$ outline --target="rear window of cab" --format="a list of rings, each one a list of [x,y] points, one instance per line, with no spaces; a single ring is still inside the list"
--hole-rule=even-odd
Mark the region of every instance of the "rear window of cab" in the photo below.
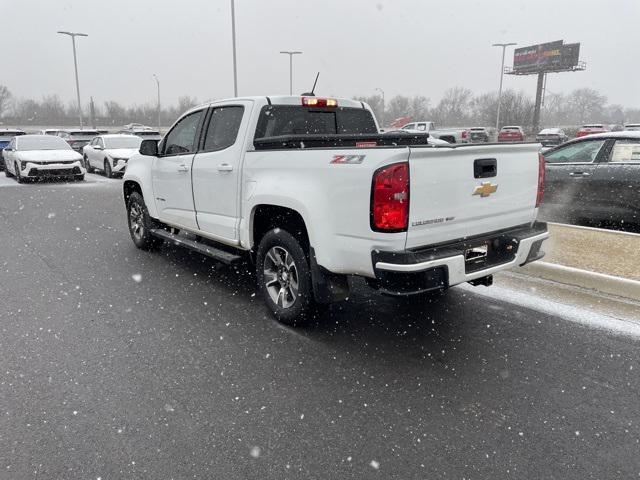
[[[290,135],[329,134],[377,134],[378,130],[371,112],[363,108],[342,107],[330,108],[313,108],[291,105],[269,105],[262,108],[256,129],[255,139],[278,136]]]

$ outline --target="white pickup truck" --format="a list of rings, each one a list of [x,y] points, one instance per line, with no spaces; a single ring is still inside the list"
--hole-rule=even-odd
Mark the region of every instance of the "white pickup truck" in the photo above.
[[[431,121],[420,121],[418,122],[413,122],[402,126],[401,129],[412,133],[428,133],[431,137],[446,141],[451,144],[470,143],[470,135],[468,130],[460,128],[456,129],[438,129],[435,122]]]
[[[161,141],[143,140],[139,154],[130,158],[124,177],[123,191],[131,237],[138,248],[151,249],[168,240],[230,264],[249,260],[255,267],[258,288],[270,310],[282,322],[295,325],[313,317],[317,307],[348,298],[350,276],[364,277],[369,285],[391,295],[413,295],[447,288],[467,281],[475,285],[491,285],[493,273],[537,260],[544,255],[541,245],[548,236],[546,224],[535,221],[543,190],[544,160],[538,154],[538,144],[428,146],[427,135],[381,135],[370,107],[358,101],[327,98],[286,96],[240,98],[209,103],[189,110],[175,123]]]

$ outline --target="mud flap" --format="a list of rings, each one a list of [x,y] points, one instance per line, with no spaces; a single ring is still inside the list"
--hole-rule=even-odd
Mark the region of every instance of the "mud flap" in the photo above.
[[[332,273],[317,264],[314,248],[311,246],[309,258],[314,296],[316,302],[325,304],[342,301],[347,299],[350,291],[347,276]]]

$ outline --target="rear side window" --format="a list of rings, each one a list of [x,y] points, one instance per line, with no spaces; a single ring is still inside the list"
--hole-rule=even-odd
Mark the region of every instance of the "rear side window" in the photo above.
[[[638,140],[617,140],[612,150],[609,161],[612,163],[640,162],[640,139]]]
[[[214,109],[209,122],[204,144],[204,151],[210,151],[221,150],[232,146],[236,141],[243,116],[244,111],[244,107],[240,106],[229,106],[225,107],[219,107]]]
[[[329,134],[367,134],[378,133],[372,114],[367,109],[341,107],[329,109],[312,109],[299,106],[274,106],[263,106],[256,130],[255,138],[260,138],[287,135]]]

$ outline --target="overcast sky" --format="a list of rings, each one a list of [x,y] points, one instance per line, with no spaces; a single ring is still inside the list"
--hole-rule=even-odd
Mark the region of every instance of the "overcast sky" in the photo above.
[[[310,90],[316,70],[321,72],[318,93],[339,96],[370,95],[382,87],[388,99],[397,94],[421,94],[436,102],[447,88],[460,85],[479,93],[498,89],[500,53],[491,43],[513,41],[522,46],[563,39],[568,43],[581,42],[581,60],[587,61],[587,72],[550,74],[547,87],[553,93],[566,92],[579,87],[591,87],[606,95],[610,102],[640,108],[640,64],[637,51],[640,44],[640,0],[236,0],[239,95],[288,94],[288,58],[277,53],[281,50],[302,50],[305,54],[294,59],[294,92]],[[71,39],[56,34],[57,30],[81,31],[90,37],[78,39],[80,81],[83,103],[92,95],[97,102],[111,99],[126,103],[155,102],[156,88],[152,73],[160,77],[163,103],[173,103],[185,93],[201,100],[233,96],[230,13],[230,0],[8,0],[2,2],[2,25],[0,29],[2,64],[0,79],[17,97],[37,97],[58,93],[66,102],[75,98]],[[505,88],[523,89],[534,96],[536,78],[505,76]],[[511,67],[513,55],[511,50],[506,64]]]

